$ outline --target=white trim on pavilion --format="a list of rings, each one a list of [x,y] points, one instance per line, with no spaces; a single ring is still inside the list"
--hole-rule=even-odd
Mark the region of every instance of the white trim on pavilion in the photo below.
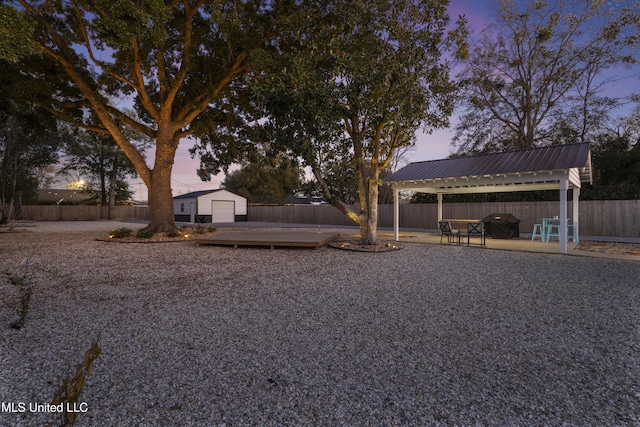
[[[399,191],[409,191],[436,194],[438,201],[438,221],[442,220],[443,194],[460,194],[546,190],[556,190],[560,191],[559,218],[567,218],[567,192],[572,189],[573,219],[576,236],[579,232],[579,200],[580,190],[583,182],[592,182],[591,159],[589,144],[570,144],[470,157],[437,160],[410,164],[384,179],[384,183],[392,185],[394,198],[394,238],[399,241]],[[560,252],[567,254],[567,221],[560,221]]]

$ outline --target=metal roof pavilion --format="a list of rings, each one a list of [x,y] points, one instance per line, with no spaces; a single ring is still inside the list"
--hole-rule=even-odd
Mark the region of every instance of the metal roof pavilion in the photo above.
[[[391,185],[394,191],[394,225],[396,240],[398,240],[399,218],[399,191],[404,190],[438,194],[438,219],[442,220],[442,194],[457,194],[545,190],[560,190],[560,219],[567,216],[567,190],[573,189],[573,223],[578,231],[579,201],[579,191],[583,182],[592,182],[591,153],[589,143],[552,146],[508,152],[412,163],[402,168],[382,181],[386,184]],[[560,241],[560,252],[567,253],[566,223],[561,220]]]

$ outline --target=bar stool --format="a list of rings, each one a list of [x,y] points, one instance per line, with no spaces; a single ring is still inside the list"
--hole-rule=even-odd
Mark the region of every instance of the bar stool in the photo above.
[[[532,234],[532,239],[530,240],[534,241],[536,237],[539,237],[541,241],[545,241],[544,235],[542,231],[542,224],[534,224],[534,228]]]
[[[552,237],[557,237],[559,240],[559,233],[560,225],[558,224],[548,224],[545,236],[545,242],[549,242]]]

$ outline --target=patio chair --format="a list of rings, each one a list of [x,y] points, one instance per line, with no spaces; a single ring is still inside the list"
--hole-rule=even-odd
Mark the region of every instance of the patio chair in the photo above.
[[[453,229],[450,222],[448,221],[440,221],[439,224],[440,231],[441,237],[440,244],[442,244],[442,240],[444,235],[447,235],[448,239],[448,243],[451,243],[452,238],[456,236],[457,236],[458,240],[458,243],[460,243],[460,231],[457,229]]]
[[[479,237],[480,241],[479,245],[485,248],[486,244],[486,237],[484,227],[484,222],[471,222],[467,224],[467,246],[470,246],[470,237]]]

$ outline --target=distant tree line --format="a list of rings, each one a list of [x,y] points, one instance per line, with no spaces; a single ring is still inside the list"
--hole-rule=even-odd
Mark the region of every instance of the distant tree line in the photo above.
[[[486,26],[478,37],[471,38],[468,59],[461,63],[459,102],[460,114],[452,144],[455,156],[466,156],[561,144],[589,142],[592,149],[593,185],[584,185],[580,195],[581,199],[640,199],[640,94],[628,93],[615,97],[607,93],[609,86],[632,67],[637,70],[640,44],[640,2],[614,3],[601,1],[568,0],[515,2],[498,0],[495,21]],[[447,199],[453,201],[487,201],[556,200],[560,196],[554,191],[498,193],[468,195],[448,195]],[[411,199],[415,202],[435,202],[435,196],[419,194]],[[638,73],[632,74],[633,85],[637,86]],[[621,117],[615,116],[621,111],[628,111]]]

